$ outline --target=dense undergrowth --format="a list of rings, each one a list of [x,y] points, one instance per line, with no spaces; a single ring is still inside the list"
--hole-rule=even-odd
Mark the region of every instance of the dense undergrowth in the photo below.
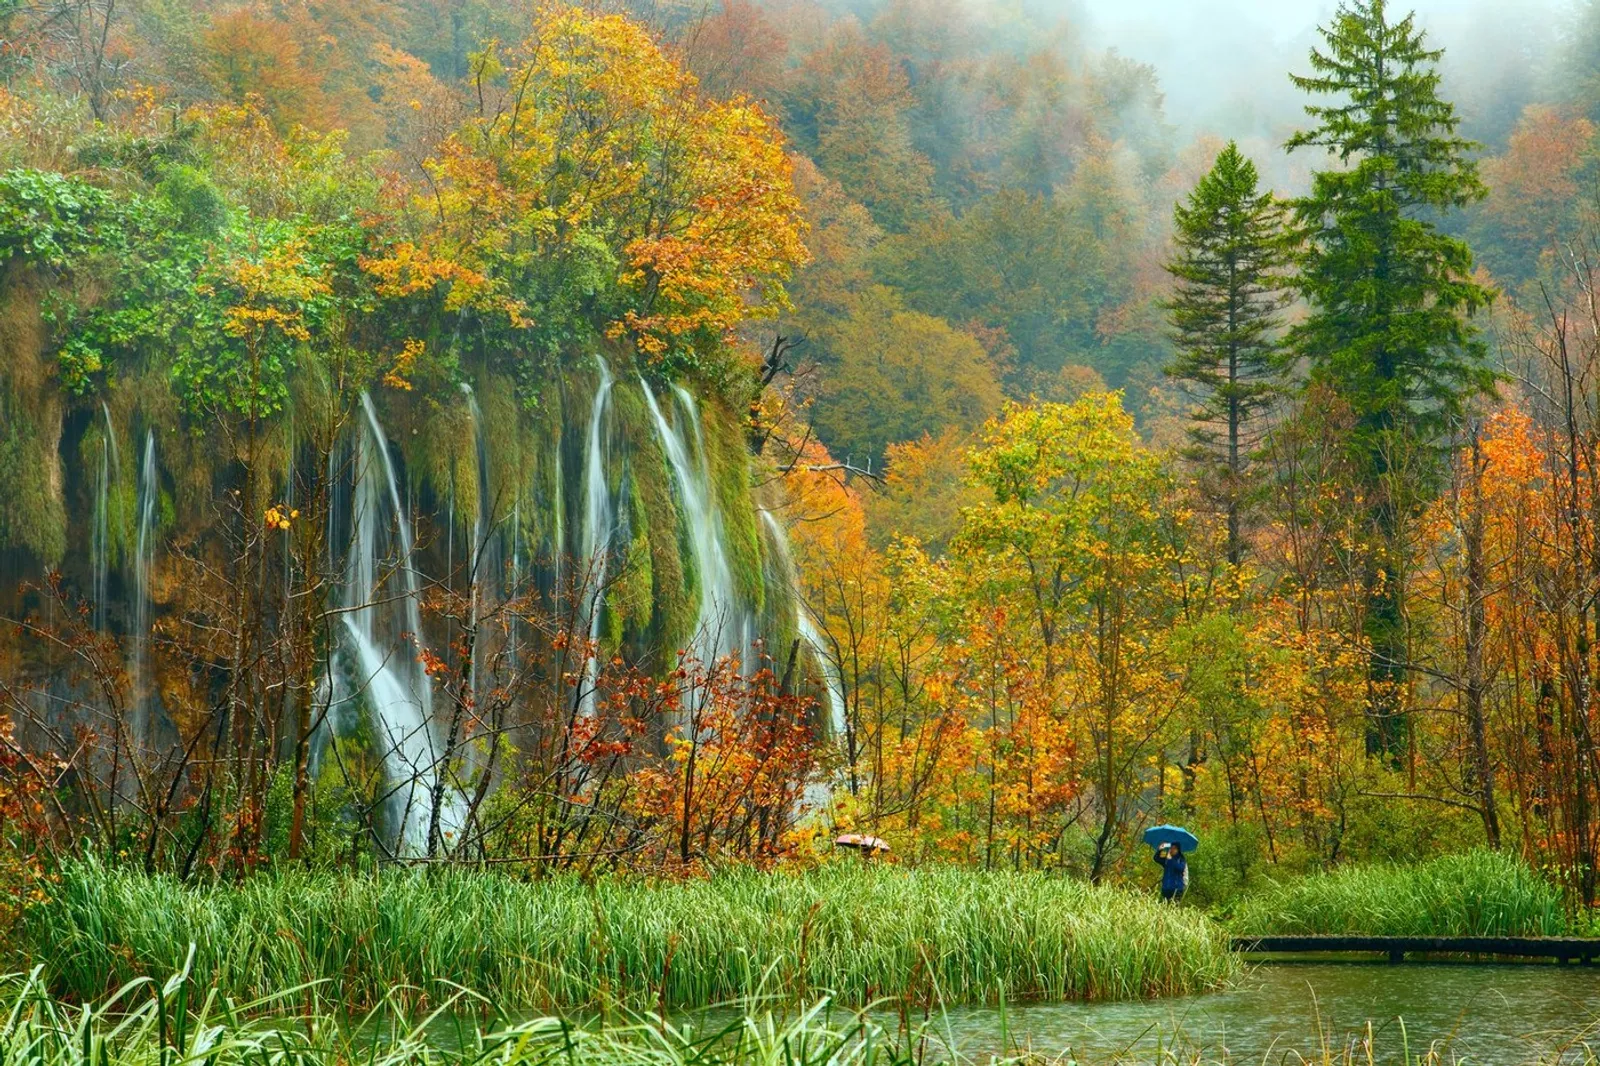
[[[193,972],[225,994],[246,1001],[315,982],[307,998],[357,1009],[386,1000],[396,988],[416,989],[412,1004],[430,1004],[462,985],[507,1010],[701,1005],[774,994],[795,1003],[826,995],[853,1005],[893,996],[901,1001],[963,1003],[1029,999],[1121,999],[1190,993],[1219,986],[1239,972],[1221,928],[1198,911],[1161,906],[1151,896],[1044,875],[837,865],[797,874],[745,872],[688,882],[554,879],[533,883],[449,869],[373,876],[292,872],[258,877],[239,885],[194,886],[88,861],[64,867],[47,903],[31,908],[13,932],[16,969],[38,965],[52,991],[87,1002],[130,980],[178,972],[194,944]]]
[[[1409,865],[1356,866],[1290,881],[1241,900],[1229,923],[1236,932],[1247,934],[1356,934],[1386,936],[1549,936],[1565,934],[1573,930],[1560,890],[1516,858],[1497,852],[1480,850]]]

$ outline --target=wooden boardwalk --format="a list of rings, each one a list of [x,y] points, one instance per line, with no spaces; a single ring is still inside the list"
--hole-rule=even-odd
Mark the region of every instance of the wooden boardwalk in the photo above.
[[[1232,951],[1251,953],[1314,954],[1339,953],[1386,953],[1391,964],[1403,962],[1408,954],[1434,954],[1552,959],[1568,963],[1591,963],[1600,957],[1600,939],[1557,937],[1403,937],[1324,935],[1276,935],[1252,937],[1234,937],[1231,942]]]

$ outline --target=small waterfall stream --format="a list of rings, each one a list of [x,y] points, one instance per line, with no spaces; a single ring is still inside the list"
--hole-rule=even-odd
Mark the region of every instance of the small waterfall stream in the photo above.
[[[830,654],[823,636],[817,627],[810,611],[796,588],[797,633],[816,658],[823,677],[829,711],[829,722],[832,738],[842,742],[847,732],[847,709],[842,678],[836,663]],[[795,572],[787,536],[777,519],[769,510],[762,508],[760,514],[783,561],[785,571],[792,578]]]
[[[567,549],[566,532],[566,496],[562,453],[563,449],[558,442],[554,450],[553,530],[549,537],[549,560],[553,571],[552,602],[558,601],[565,591],[564,584]]]
[[[156,457],[156,444],[153,430],[147,430],[137,486],[137,535],[134,565],[134,593],[131,659],[130,663],[133,743],[140,747],[147,742],[149,734],[149,695],[146,691],[150,632],[152,623],[150,581],[154,563],[155,541],[155,523],[160,490]]]
[[[584,618],[590,644],[598,643],[601,630],[604,597],[615,518],[606,472],[607,435],[605,421],[614,381],[610,368],[598,355],[595,359],[599,375],[593,402],[585,455],[584,506],[581,586],[586,596]],[[593,714],[597,698],[598,654],[586,659],[580,707],[587,716]]]
[[[96,631],[105,633],[108,625],[110,554],[112,524],[111,507],[114,498],[120,507],[120,487],[121,469],[115,431],[108,404],[101,402],[104,419],[104,435],[101,448],[101,461],[97,482],[91,547],[93,620]],[[119,490],[113,494],[114,480]]]
[[[382,753],[388,780],[388,806],[400,855],[419,855],[426,852],[433,790],[442,756],[433,734],[431,682],[418,655],[403,648],[407,636],[419,651],[422,647],[419,578],[414,566],[414,548],[408,511],[403,504],[388,443],[369,395],[362,393],[366,432],[360,439],[354,503],[354,536],[345,589],[345,627],[349,650],[359,671],[358,687],[377,722],[384,749]],[[384,594],[385,575],[379,572],[380,521],[387,503],[398,543],[396,566],[402,587],[400,595]],[[441,831],[448,842],[458,834],[464,817],[461,797],[452,789],[447,792],[441,811]],[[386,620],[390,631],[382,635],[394,644],[386,649],[380,642],[379,625]]]
[[[481,409],[471,385],[463,382],[460,387],[466,399],[474,436],[476,477],[476,506],[474,511],[472,540],[467,562],[471,599],[470,614],[473,627],[476,632],[485,589],[497,580],[498,561],[495,557],[488,534],[492,522],[489,455]],[[471,679],[475,704],[481,685],[480,672],[482,633],[473,642]]]
[[[692,434],[687,435],[668,421],[647,381],[639,379],[677,486],[683,524],[690,537],[699,585],[700,599],[696,629],[690,644],[692,653],[708,669],[727,654],[745,656],[750,642],[750,621],[740,609],[723,539],[723,524],[715,499],[696,406],[689,392],[673,386]],[[688,442],[691,436],[695,446],[693,456]]]

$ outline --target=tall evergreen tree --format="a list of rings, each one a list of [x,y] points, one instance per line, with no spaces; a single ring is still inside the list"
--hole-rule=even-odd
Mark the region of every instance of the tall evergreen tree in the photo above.
[[[1350,406],[1355,418],[1354,442],[1369,512],[1371,542],[1361,560],[1366,590],[1365,634],[1370,648],[1370,749],[1397,755],[1406,732],[1400,702],[1406,667],[1400,534],[1406,514],[1425,500],[1435,463],[1427,460],[1469,398],[1493,384],[1471,314],[1487,305],[1492,294],[1473,280],[1470,248],[1438,228],[1441,214],[1482,198],[1486,192],[1469,154],[1477,146],[1459,136],[1455,108],[1439,96],[1438,50],[1428,48],[1411,15],[1391,22],[1385,0],[1345,0],[1310,56],[1311,76],[1291,76],[1298,88],[1332,101],[1305,107],[1315,126],[1292,136],[1288,149],[1323,147],[1340,165],[1314,174],[1312,191],[1293,205],[1306,240],[1298,281],[1311,312],[1290,334],[1294,352],[1308,361],[1313,379],[1330,385]]]
[[[1268,191],[1259,190],[1257,167],[1230,141],[1187,199],[1173,209],[1177,254],[1165,265],[1178,284],[1166,305],[1178,354],[1165,370],[1197,400],[1190,418],[1188,456],[1204,467],[1203,484],[1227,518],[1229,562],[1236,564],[1242,559],[1242,519],[1246,501],[1250,457],[1260,439],[1261,417],[1281,388],[1283,364],[1279,354],[1280,313],[1288,301],[1284,272],[1289,258],[1284,205]]]

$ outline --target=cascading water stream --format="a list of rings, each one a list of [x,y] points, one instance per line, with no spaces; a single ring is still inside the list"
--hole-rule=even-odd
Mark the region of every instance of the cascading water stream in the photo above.
[[[345,630],[360,676],[360,686],[379,726],[398,851],[408,856],[427,852],[433,794],[442,756],[433,736],[431,683],[418,655],[380,648],[377,631],[381,608],[395,612],[400,633],[390,634],[399,643],[407,633],[420,651],[422,639],[419,580],[414,564],[409,514],[403,504],[387,440],[369,395],[362,393],[367,432],[361,440],[354,499],[354,542],[345,592]],[[386,496],[398,541],[398,571],[404,588],[398,597],[385,596],[378,567],[379,522]],[[447,842],[458,834],[463,820],[461,796],[453,789],[446,792],[440,813],[440,830]]]
[[[610,367],[597,355],[596,364],[599,375],[592,407],[585,457],[583,549],[586,628],[591,646],[599,642],[611,543],[615,521],[610,491],[606,476],[606,446],[605,419],[614,382]],[[580,707],[585,715],[593,715],[597,699],[598,654],[586,657]]]
[[[471,603],[470,612],[475,635],[472,650],[472,687],[475,701],[480,688],[479,674],[481,634],[476,634],[484,584],[494,580],[496,567],[487,535],[491,519],[489,495],[490,490],[488,445],[485,436],[481,409],[471,385],[463,382],[460,387],[466,399],[474,434],[476,470],[476,505],[474,513],[472,543],[468,558]]]
[[[131,661],[132,737],[136,747],[147,743],[149,730],[149,705],[146,690],[151,613],[150,578],[154,563],[156,517],[159,489],[154,430],[147,430],[137,489],[137,535],[134,565],[134,612]]]
[[[110,511],[113,494],[112,485],[115,478],[120,489],[120,461],[115,432],[108,405],[102,402],[105,430],[101,451],[101,464],[97,485],[91,550],[93,575],[94,626],[97,631],[106,632],[108,625],[110,550],[112,523]],[[121,494],[118,490],[114,497],[120,502]]]
[[[698,574],[700,599],[696,630],[691,642],[692,653],[707,670],[725,655],[744,654],[747,646],[748,619],[739,618],[739,624],[733,624],[739,608],[733,578],[723,542],[721,517],[715,502],[694,400],[685,390],[675,388],[694,437],[699,463],[695,463],[684,435],[667,421],[649,384],[641,377],[640,381],[662,445],[679,491],[678,498],[684,512],[682,519],[690,539]]]
[[[511,548],[508,580],[509,595],[513,597],[522,596],[521,547],[522,533],[519,498],[513,504],[511,519]],[[519,662],[518,654],[520,647],[520,617],[517,611],[513,611],[509,620],[509,636],[508,641],[510,658],[513,663]]]
[[[565,484],[561,446],[555,447],[554,464],[553,534],[551,540],[551,561],[553,568],[553,587],[556,598],[562,595],[567,550],[566,543],[566,501]]]
[[[823,675],[829,710],[829,721],[832,738],[841,743],[848,732],[847,709],[842,678],[836,662],[830,654],[825,641],[804,601],[799,596],[796,587],[798,635],[815,656]],[[767,527],[788,574],[795,574],[786,533],[771,512],[764,508],[759,513]]]

